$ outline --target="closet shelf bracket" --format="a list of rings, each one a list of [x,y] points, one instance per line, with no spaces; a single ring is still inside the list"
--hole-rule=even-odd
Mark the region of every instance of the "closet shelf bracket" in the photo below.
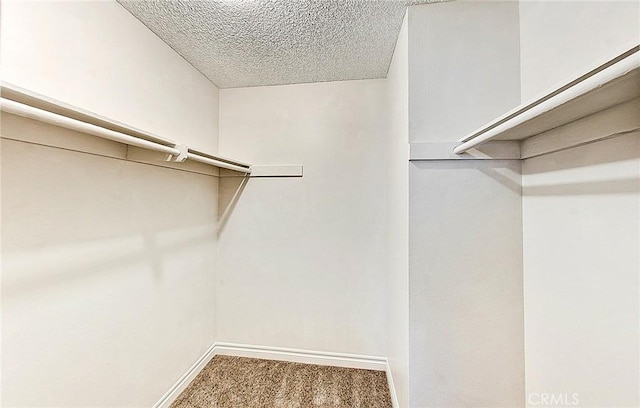
[[[176,162],[183,162],[187,160],[188,152],[188,146],[187,146],[183,144],[176,144],[174,147],[179,151],[179,155],[169,155],[167,159],[167,161]]]

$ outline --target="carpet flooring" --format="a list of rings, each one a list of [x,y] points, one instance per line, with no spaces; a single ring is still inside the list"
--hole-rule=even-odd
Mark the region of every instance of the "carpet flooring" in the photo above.
[[[221,356],[215,356],[171,405],[171,408],[202,407],[233,408],[296,408],[317,407],[346,408],[391,408],[391,400],[385,372],[325,366],[248,358]]]

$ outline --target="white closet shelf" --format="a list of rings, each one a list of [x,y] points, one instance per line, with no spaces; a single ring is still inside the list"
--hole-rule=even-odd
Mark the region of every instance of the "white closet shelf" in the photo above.
[[[191,160],[213,166],[246,174],[251,174],[251,165],[240,161],[207,153],[135,128],[130,126],[54,99],[29,91],[14,85],[3,82],[0,88],[1,92],[0,107],[2,111],[77,131],[87,134],[137,147],[167,154],[167,161],[180,162],[187,160]]]
[[[565,84],[549,91],[532,100],[517,107],[485,125],[461,139],[459,145],[454,148],[454,154],[462,154],[471,149],[493,140],[510,141],[521,141],[586,117],[631,100],[640,97],[640,46],[635,46],[630,50]]]

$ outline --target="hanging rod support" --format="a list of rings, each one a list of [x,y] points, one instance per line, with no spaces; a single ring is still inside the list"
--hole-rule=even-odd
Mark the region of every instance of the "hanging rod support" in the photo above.
[[[177,144],[173,147],[179,151],[179,155],[170,155],[168,156],[166,161],[175,162],[183,162],[187,160],[188,156],[188,146],[181,144]]]

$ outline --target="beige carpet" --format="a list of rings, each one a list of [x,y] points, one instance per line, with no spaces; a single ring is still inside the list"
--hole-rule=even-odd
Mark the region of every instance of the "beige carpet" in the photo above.
[[[289,408],[322,407],[366,408],[391,407],[391,401],[385,373],[381,371],[363,370],[237,357],[216,356],[205,367],[171,406],[172,408],[195,407],[244,407],[251,408],[260,407]]]

